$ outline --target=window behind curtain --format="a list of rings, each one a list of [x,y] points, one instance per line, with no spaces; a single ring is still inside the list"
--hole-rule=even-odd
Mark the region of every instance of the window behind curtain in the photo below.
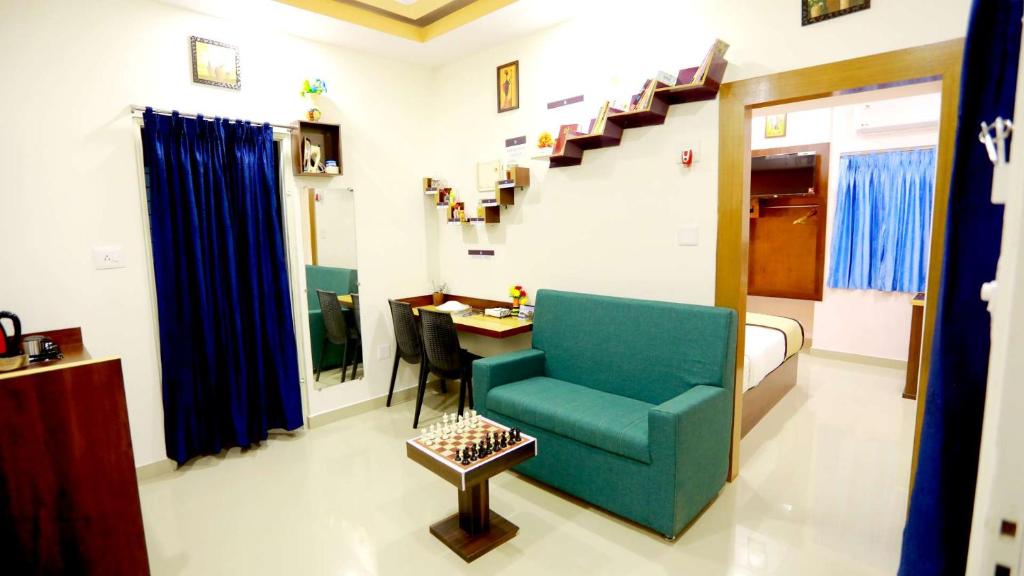
[[[866,289],[897,292],[919,292],[925,290],[935,181],[936,153],[934,148],[920,150],[884,152],[843,156],[840,162],[840,173],[831,247],[831,260],[828,273],[828,287],[842,289]]]

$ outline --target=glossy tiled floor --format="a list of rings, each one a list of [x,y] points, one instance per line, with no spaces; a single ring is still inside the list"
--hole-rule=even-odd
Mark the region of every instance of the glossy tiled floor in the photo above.
[[[411,402],[371,412],[296,436],[278,436],[260,449],[202,460],[181,471],[142,483],[141,494],[150,557],[154,574],[335,575],[392,574],[593,574],[794,575],[893,574],[898,562],[913,431],[914,403],[900,399],[903,372],[806,356],[801,359],[800,383],[743,442],[741,478],[726,487],[708,511],[674,543],[509,473],[492,480],[491,507],[520,526],[518,537],[468,566],[427,532],[428,525],[455,511],[456,490],[405,457],[403,441],[413,435]],[[454,404],[454,398],[433,394],[425,411],[428,423]]]

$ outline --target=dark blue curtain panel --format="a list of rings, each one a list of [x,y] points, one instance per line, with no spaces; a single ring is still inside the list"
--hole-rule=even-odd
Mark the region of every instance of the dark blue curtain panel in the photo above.
[[[216,453],[233,446],[246,447],[266,439],[271,428],[294,429],[302,425],[299,372],[288,279],[272,130],[268,125],[256,126],[247,123],[160,115],[148,108],[144,115],[144,153],[149,171],[151,232],[158,306],[165,434],[168,457],[181,464],[196,456]]]
[[[982,284],[995,278],[1002,228],[1003,209],[990,203],[993,166],[978,139],[981,121],[991,122],[998,116],[1012,119],[1021,33],[1022,0],[976,0],[973,5],[964,58],[959,119],[948,213],[945,255],[930,378],[928,383],[916,478],[904,538],[899,575],[951,575],[965,572],[977,472],[990,347],[990,317],[979,295]]]

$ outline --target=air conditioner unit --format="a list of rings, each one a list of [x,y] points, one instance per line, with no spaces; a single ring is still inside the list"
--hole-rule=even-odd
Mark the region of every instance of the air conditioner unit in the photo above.
[[[854,118],[857,134],[878,134],[933,129],[939,127],[939,108],[930,106],[910,106],[874,105],[869,103],[862,105],[855,109]]]

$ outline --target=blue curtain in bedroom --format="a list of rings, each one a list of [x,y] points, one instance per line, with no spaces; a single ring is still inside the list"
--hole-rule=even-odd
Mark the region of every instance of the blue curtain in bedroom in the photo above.
[[[841,157],[828,284],[829,288],[870,289],[883,291],[916,292],[925,290],[928,262],[928,253],[935,183],[936,150],[932,148],[923,150],[882,152]]]
[[[166,445],[168,457],[181,464],[198,455],[215,454],[228,447],[253,445],[267,438],[270,428],[294,429],[302,425],[299,374],[285,254],[272,130],[268,125],[255,126],[248,123],[160,115],[148,108],[144,115],[144,152],[150,180],[150,216],[158,311]]]
[[[978,136],[981,121],[991,122],[998,116],[1013,118],[1024,0],[976,0],[973,5],[964,56],[958,129],[948,211],[946,245],[930,376],[925,394],[925,412],[921,431],[917,470],[905,529],[899,574],[903,576],[964,574],[971,527],[987,379],[990,342],[990,316],[979,296],[981,284],[995,278],[1002,231],[1003,208],[990,203],[993,167]]]

